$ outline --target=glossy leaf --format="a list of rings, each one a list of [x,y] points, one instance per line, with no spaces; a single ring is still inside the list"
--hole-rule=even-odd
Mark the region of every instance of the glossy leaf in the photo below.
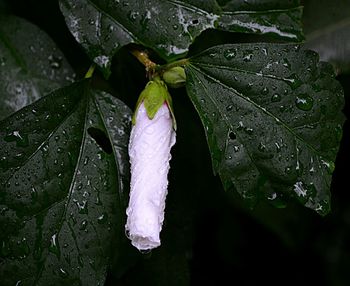
[[[90,0],[60,0],[60,6],[66,20],[67,25],[75,38],[85,49],[90,57],[104,72],[108,76],[113,55],[123,46],[132,43],[137,43],[153,49],[166,60],[172,60],[186,54],[190,45],[199,34],[206,29],[213,28],[219,25],[221,29],[237,32],[268,34],[273,34],[281,38],[295,41],[302,39],[300,21],[301,11],[296,0],[291,8],[287,7],[283,10],[261,10],[259,1],[252,3],[249,11],[243,10],[235,10],[231,13],[230,7],[225,11],[221,20],[222,9],[215,0],[208,1],[198,0],[134,1]],[[256,5],[260,11],[254,11]]]
[[[0,202],[2,230],[0,234],[1,246],[1,260],[0,271],[2,285],[103,285],[111,253],[111,243],[116,241],[121,230],[124,213],[124,193],[128,185],[128,167],[127,147],[131,112],[121,101],[103,92],[92,91],[88,86],[88,82],[84,81],[58,90],[13,114],[0,123]]]
[[[1,16],[0,21],[0,120],[23,107],[37,100],[42,96],[55,89],[71,83],[74,74],[71,68],[61,52],[47,34],[32,24],[23,19],[13,16]]]
[[[254,204],[261,195],[273,202],[279,202],[280,198],[296,197],[301,203],[323,215],[329,211],[330,196],[329,191],[335,158],[341,137],[344,118],[341,111],[343,107],[343,93],[340,84],[335,80],[331,66],[319,61],[317,54],[311,51],[301,50],[298,46],[282,44],[242,44],[238,45],[225,45],[214,47],[191,59],[191,63],[186,68],[188,81],[187,91],[202,120],[211,153],[214,172],[218,172],[226,189],[233,187],[250,203]]]
[[[325,0],[318,1],[310,0],[305,2],[305,13],[303,17],[304,27],[307,41],[305,46],[311,49],[317,51],[320,55],[321,60],[328,61],[332,63],[336,67],[337,73],[347,72],[350,71],[350,1],[344,0],[327,1]]]
[[[223,8],[223,12],[219,24],[219,28],[230,31],[246,33],[254,33],[271,35],[273,37],[296,42],[300,42],[304,38],[303,36],[301,20],[302,14],[302,8],[299,0],[286,1],[270,0],[262,0],[258,1],[254,0],[231,0]]]

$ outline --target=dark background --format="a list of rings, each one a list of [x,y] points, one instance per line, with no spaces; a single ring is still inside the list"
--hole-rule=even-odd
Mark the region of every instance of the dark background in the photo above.
[[[253,210],[247,209],[235,194],[225,193],[218,177],[213,176],[208,149],[200,121],[183,88],[171,91],[173,98],[178,126],[177,143],[173,151],[172,167],[169,177],[170,182],[164,229],[162,233],[162,246],[151,253],[141,255],[126,244],[123,261],[116,261],[109,274],[106,285],[235,285],[325,285],[350,285],[350,211],[348,178],[349,174],[348,163],[350,159],[350,130],[349,121],[345,122],[343,137],[336,162],[332,185],[332,212],[324,218],[292,201],[285,209],[277,209],[263,202]],[[78,78],[82,78],[89,67],[91,62],[69,32],[60,13],[57,1],[33,0],[4,1],[11,12],[34,23],[49,34],[63,52],[76,72]],[[144,69],[124,48],[114,59],[112,77],[106,82],[98,71],[95,75],[94,84],[120,98],[132,108],[146,81]],[[257,40],[268,41],[262,37],[254,37],[245,35],[206,31],[196,41],[191,49],[190,54],[216,44]],[[337,77],[344,88],[346,105],[343,111],[349,119],[350,74],[342,74]],[[161,61],[153,55],[156,61]]]

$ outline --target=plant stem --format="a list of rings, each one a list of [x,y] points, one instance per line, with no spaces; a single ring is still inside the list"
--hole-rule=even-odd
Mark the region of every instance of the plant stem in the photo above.
[[[149,78],[153,78],[157,76],[157,75],[161,75],[167,70],[174,67],[187,65],[189,61],[187,58],[183,59],[163,65],[159,65],[150,60],[147,52],[142,50],[136,49],[138,48],[133,47],[130,51],[145,67],[147,74]]]
[[[142,51],[132,47],[131,52],[145,67],[148,74],[153,72],[155,69],[157,65],[157,64],[150,60],[147,52],[146,51]]]
[[[161,66],[157,66],[156,69],[157,72],[162,73],[165,71],[170,69],[174,67],[183,66],[188,64],[189,60],[190,59],[184,58],[186,59],[181,59],[177,61],[166,64]]]

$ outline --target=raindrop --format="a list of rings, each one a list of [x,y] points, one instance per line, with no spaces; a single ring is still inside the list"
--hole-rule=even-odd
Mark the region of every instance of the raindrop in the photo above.
[[[271,101],[274,102],[279,102],[281,99],[281,95],[276,93],[271,97]]]
[[[50,241],[49,251],[59,257],[60,256],[60,252],[58,240],[57,234],[53,234]]]
[[[302,85],[302,82],[296,74],[292,74],[291,76],[287,78],[283,78],[283,79],[293,90],[297,88],[301,85]]]
[[[258,148],[259,151],[261,152],[265,152],[266,150],[266,146],[261,142],[260,141]]]
[[[250,135],[253,134],[253,129],[249,127],[246,127],[244,130],[246,133]]]
[[[7,142],[16,142],[16,146],[19,147],[27,147],[29,144],[28,135],[26,134],[24,134],[17,130],[16,130],[9,133],[3,139]]]
[[[64,269],[60,268],[59,271],[59,275],[64,278],[68,276],[68,274]]]
[[[33,186],[31,186],[31,196],[32,200],[37,200],[38,196],[38,194],[36,188]]]
[[[1,57],[0,60],[0,66],[5,66],[6,63],[6,59],[3,57]]]
[[[16,154],[15,157],[16,159],[20,159],[24,157],[25,153],[24,152],[20,152]]]
[[[177,30],[178,29],[178,25],[175,24],[172,26],[174,30]]]
[[[334,172],[335,166],[334,162],[330,161],[321,160],[321,163],[325,169],[326,169],[329,174],[332,174]]]
[[[89,161],[89,157],[87,155],[84,159],[83,164],[86,165],[87,165]]]
[[[269,194],[268,193],[267,198],[269,200],[275,200],[277,197],[277,193],[275,192],[273,192]]]
[[[227,49],[229,50],[225,50],[224,53],[224,57],[228,60],[229,60],[233,59],[236,55],[236,51],[231,49]]]
[[[228,111],[228,112],[232,110],[233,109],[233,105],[229,105],[226,107],[226,111]]]
[[[284,60],[283,58],[283,66],[290,70],[291,69],[291,65],[289,61],[287,61],[289,60],[285,58]]]
[[[107,214],[105,213],[103,214],[100,216],[99,216],[97,220],[99,224],[102,224],[106,223],[107,219]]]
[[[139,13],[135,11],[131,11],[128,16],[129,19],[134,22],[137,18],[139,15]]]
[[[306,94],[299,94],[296,99],[295,103],[296,105],[300,110],[307,111],[311,110],[313,106],[313,98]]]
[[[251,51],[249,51],[245,53],[243,59],[243,61],[248,62],[252,60],[253,55]]]
[[[76,199],[75,202],[79,210],[79,213],[82,214],[87,214],[88,212],[88,205],[86,200],[83,200],[82,203],[79,203]]]
[[[62,57],[58,57],[53,55],[51,55],[48,57],[49,63],[51,68],[55,69],[59,69],[61,66],[62,61]]]
[[[280,152],[281,151],[281,147],[278,142],[275,142],[276,150],[276,152]]]
[[[83,220],[80,225],[79,229],[81,230],[85,230],[88,224],[88,221],[87,220]]]
[[[236,138],[236,137],[235,133],[231,131],[230,133],[229,131],[229,137],[231,140],[235,140]]]
[[[262,95],[267,95],[269,93],[269,89],[266,87],[261,90]]]
[[[244,126],[243,122],[241,121],[238,122],[237,130],[240,130],[238,131],[243,130]]]

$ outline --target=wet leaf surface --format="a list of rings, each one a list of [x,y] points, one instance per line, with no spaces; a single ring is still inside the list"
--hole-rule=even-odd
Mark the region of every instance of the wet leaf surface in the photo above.
[[[214,171],[220,174],[225,189],[235,188],[249,204],[254,205],[259,197],[263,197],[281,207],[289,197],[295,197],[304,205],[323,215],[330,211],[330,185],[335,159],[342,133],[343,115],[341,111],[343,107],[343,94],[341,86],[334,78],[333,70],[330,65],[319,61],[316,52],[301,50],[299,46],[283,44],[241,44],[239,45],[225,45],[214,47],[191,59],[191,63],[186,68],[188,80],[187,91],[204,125],[208,143],[211,153]]]
[[[1,262],[0,271],[3,285],[103,285],[111,256],[111,244],[116,242],[122,230],[124,211],[124,194],[129,185],[127,148],[130,122],[130,110],[119,100],[106,93],[90,90],[88,82],[83,81],[58,90],[13,114],[0,123],[0,205],[2,230],[0,234],[1,248]]]
[[[249,1],[249,9],[243,5],[238,9],[233,5],[228,4],[223,10],[215,1],[191,0],[171,1],[173,0],[159,1],[155,0],[147,1],[79,0],[60,0],[60,6],[68,27],[75,38],[84,48],[90,57],[103,71],[106,77],[110,74],[110,68],[113,56],[121,47],[131,43],[137,43],[151,48],[167,61],[180,57],[186,54],[190,45],[201,32],[207,29],[218,27],[227,31],[264,34],[271,34],[278,38],[295,41],[302,40],[300,17],[301,19],[301,11],[298,0],[289,5],[281,5],[281,10],[272,10],[273,5],[280,1],[272,1],[266,5],[257,1]]]
[[[23,107],[37,100],[42,96],[57,88],[61,87],[72,82],[74,74],[72,69],[63,55],[54,42],[49,38],[47,34],[34,25],[23,19],[13,16],[6,16],[2,15],[0,19],[0,120]]]

